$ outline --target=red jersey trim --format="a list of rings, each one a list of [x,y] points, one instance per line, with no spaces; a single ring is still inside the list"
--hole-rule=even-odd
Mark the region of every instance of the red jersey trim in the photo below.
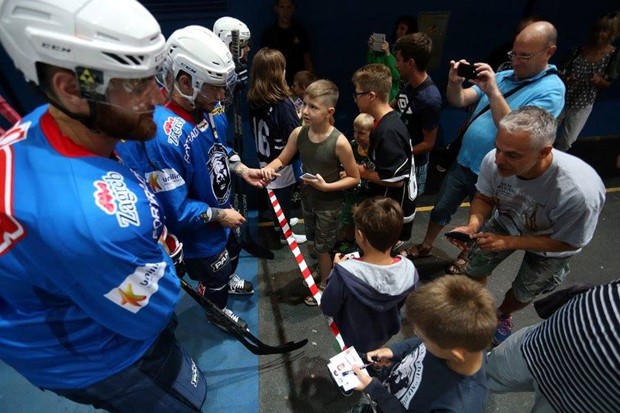
[[[99,156],[85,147],[77,144],[65,135],[63,135],[59,128],[57,123],[47,110],[42,116],[40,120],[41,129],[44,135],[52,147],[63,156],[74,157]]]

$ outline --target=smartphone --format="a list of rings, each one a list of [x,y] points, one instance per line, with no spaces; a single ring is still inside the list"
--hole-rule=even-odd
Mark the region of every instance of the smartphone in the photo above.
[[[452,231],[444,234],[447,238],[449,238],[464,242],[468,242],[472,241],[468,234],[456,231]]]
[[[459,64],[457,68],[457,73],[458,75],[467,79],[476,79],[478,76],[474,66],[469,64],[463,63],[459,63]]]
[[[379,33],[373,33],[372,35],[373,41],[372,50],[377,52],[381,52],[382,50],[382,44],[385,40],[386,37],[385,34]]]
[[[314,180],[318,178],[314,175],[309,173],[305,173],[301,175],[300,178],[305,179],[307,179]]]

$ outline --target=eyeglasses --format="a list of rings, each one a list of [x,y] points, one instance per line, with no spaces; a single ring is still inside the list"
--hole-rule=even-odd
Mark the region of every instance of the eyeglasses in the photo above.
[[[370,93],[373,91],[364,91],[362,92],[353,92],[352,94],[353,100],[357,100],[359,96],[362,96]]]
[[[508,58],[511,60],[517,59],[526,61],[530,60],[537,55],[547,49],[551,47],[552,46],[548,46],[534,53],[529,55],[517,54],[513,51],[512,50],[508,52],[507,53]]]

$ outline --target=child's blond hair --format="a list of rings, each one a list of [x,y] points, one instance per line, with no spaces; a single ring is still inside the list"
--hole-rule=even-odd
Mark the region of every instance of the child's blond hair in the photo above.
[[[311,99],[321,98],[324,104],[329,107],[335,107],[338,101],[339,93],[337,86],[331,81],[325,79],[321,79],[309,84],[304,93],[304,96],[307,96]]]
[[[364,113],[360,113],[354,120],[353,124],[354,128],[362,129],[363,130],[368,131],[372,129],[374,125],[374,119],[370,114]]]

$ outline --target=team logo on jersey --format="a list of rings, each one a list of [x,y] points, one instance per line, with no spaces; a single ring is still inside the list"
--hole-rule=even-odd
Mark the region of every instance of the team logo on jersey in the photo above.
[[[403,406],[408,409],[412,400],[420,386],[424,368],[423,362],[427,352],[426,348],[424,344],[420,344],[418,348],[404,357],[396,366],[392,367],[392,372],[389,377],[383,384],[392,394],[398,398]]]
[[[120,226],[124,228],[130,225],[139,226],[140,221],[136,205],[137,201],[137,197],[133,192],[129,190],[122,175],[118,172],[110,171],[100,179],[93,183],[96,189],[93,194],[96,205],[108,215],[115,215]]]
[[[146,178],[151,189],[155,193],[167,191],[170,191],[185,184],[185,182],[181,175],[174,169],[164,169],[147,173]]]
[[[150,297],[157,292],[159,280],[163,277],[166,266],[164,261],[159,263],[150,263],[136,268],[135,272],[126,277],[124,281],[118,286],[103,295],[108,299],[123,308],[133,313],[137,313],[141,309],[148,305]]]
[[[220,204],[223,204],[227,202],[231,191],[231,183],[228,159],[225,147],[221,144],[215,143],[209,151],[209,160],[207,163],[207,168],[211,178],[212,190],[214,195]]]
[[[166,121],[165,121],[163,125],[163,129],[166,134],[168,138],[168,143],[174,144],[175,146],[179,146],[179,139],[182,133],[182,128],[185,122],[182,118],[176,117],[168,117]]]

